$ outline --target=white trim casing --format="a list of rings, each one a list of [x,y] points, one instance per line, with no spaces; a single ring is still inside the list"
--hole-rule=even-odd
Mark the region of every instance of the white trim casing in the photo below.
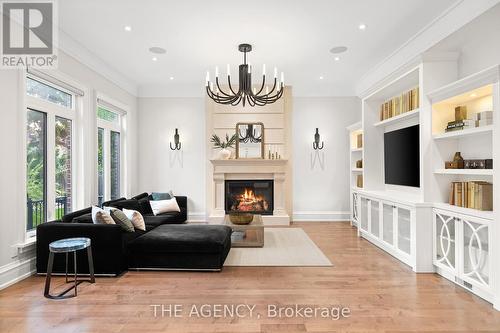
[[[350,211],[294,211],[292,221],[295,222],[344,222],[350,220]]]

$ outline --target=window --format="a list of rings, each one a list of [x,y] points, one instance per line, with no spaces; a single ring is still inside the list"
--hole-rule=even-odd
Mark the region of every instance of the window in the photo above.
[[[122,115],[112,110],[107,106],[99,105],[97,108],[97,121],[98,125],[97,132],[97,199],[100,206],[104,201],[117,199],[122,196],[122,154],[121,131]]]
[[[73,96],[70,94],[49,85],[28,77],[26,82],[27,94],[31,96],[45,100],[67,108],[72,108]]]
[[[46,196],[47,192],[46,181],[46,172],[47,168],[46,161],[46,130],[47,122],[45,113],[33,110],[28,110],[27,119],[27,197],[27,230],[32,230],[38,225],[46,221]]]
[[[27,199],[26,216],[26,228],[29,236],[33,236],[37,226],[49,220],[58,219],[72,210],[74,198],[73,174],[72,167],[74,152],[73,138],[75,113],[74,108],[75,94],[66,91],[62,88],[28,74],[26,78],[27,121],[26,132],[26,161],[27,165],[26,186]]]

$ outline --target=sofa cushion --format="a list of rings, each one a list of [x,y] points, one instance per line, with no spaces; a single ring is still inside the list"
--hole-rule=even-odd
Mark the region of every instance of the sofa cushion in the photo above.
[[[134,199],[125,199],[127,200],[123,200],[112,203],[109,206],[117,208],[121,210],[124,209],[135,210],[139,211],[140,210],[140,206],[138,201]]]
[[[115,209],[110,212],[110,214],[115,223],[119,225],[123,228],[124,231],[129,232],[134,232],[134,227],[131,220],[120,210],[119,209]]]
[[[91,207],[87,207],[87,208],[69,213],[65,215],[61,218],[61,221],[64,222],[68,223],[72,222],[75,218],[91,212]]]
[[[141,199],[146,198],[150,195],[146,192],[139,194],[131,198],[132,199],[140,200]]]
[[[231,228],[221,225],[161,225],[132,241],[129,245],[129,251],[136,253],[221,253],[227,247],[231,237]]]
[[[173,194],[173,193],[170,189],[170,191],[165,193],[161,192],[153,192],[151,193],[151,197],[153,201],[164,200],[168,200],[175,196]]]
[[[113,204],[120,201],[125,200],[127,199],[125,197],[121,197],[121,198],[110,200],[102,203],[101,207],[108,206],[114,207]]]
[[[89,213],[78,216],[72,219],[74,220],[70,221],[68,222],[79,223],[93,223],[92,217],[92,213],[90,211]]]
[[[154,215],[158,215],[163,213],[176,212],[180,212],[180,209],[175,197],[172,198],[167,200],[156,200],[150,201],[150,204]]]

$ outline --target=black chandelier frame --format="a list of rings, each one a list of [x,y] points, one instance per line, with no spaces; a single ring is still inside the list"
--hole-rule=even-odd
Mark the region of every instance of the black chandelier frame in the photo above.
[[[262,78],[261,88],[252,90],[252,66],[247,63],[247,53],[252,50],[251,44],[240,44],[237,49],[244,54],[244,63],[239,65],[239,83],[238,90],[236,93],[231,83],[230,73],[227,73],[227,77],[229,92],[224,91],[220,85],[218,74],[216,69],[215,78],[215,91],[212,83],[209,79],[209,75],[207,72],[206,87],[207,95],[218,104],[230,105],[235,106],[242,102],[243,107],[248,103],[251,107],[258,106],[263,106],[274,103],[283,96],[284,88],[284,82],[283,73],[281,73],[281,82],[278,81],[276,68],[275,72],[272,89],[270,89],[266,85],[266,75],[263,71]]]

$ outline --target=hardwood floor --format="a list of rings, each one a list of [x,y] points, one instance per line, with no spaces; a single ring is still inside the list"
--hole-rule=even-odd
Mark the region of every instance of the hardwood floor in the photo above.
[[[415,274],[406,266],[366,241],[358,238],[354,229],[347,223],[298,223],[291,227],[302,227],[333,263],[335,267],[227,267],[220,273],[182,272],[129,272],[118,278],[97,278],[95,285],[85,284],[80,285],[78,298],[63,301],[49,300],[42,297],[44,277],[31,277],[0,292],[0,332],[243,332],[445,332],[500,332],[500,314],[488,303],[434,274]],[[350,308],[351,316],[337,320],[321,318],[268,318],[267,304],[282,306],[298,304],[304,306],[343,306]],[[213,304],[240,304],[256,305],[261,317],[245,318],[204,318],[188,317],[192,305]],[[152,304],[182,304],[184,309],[183,318],[154,317]],[[62,278],[56,278],[53,285],[62,287]]]

